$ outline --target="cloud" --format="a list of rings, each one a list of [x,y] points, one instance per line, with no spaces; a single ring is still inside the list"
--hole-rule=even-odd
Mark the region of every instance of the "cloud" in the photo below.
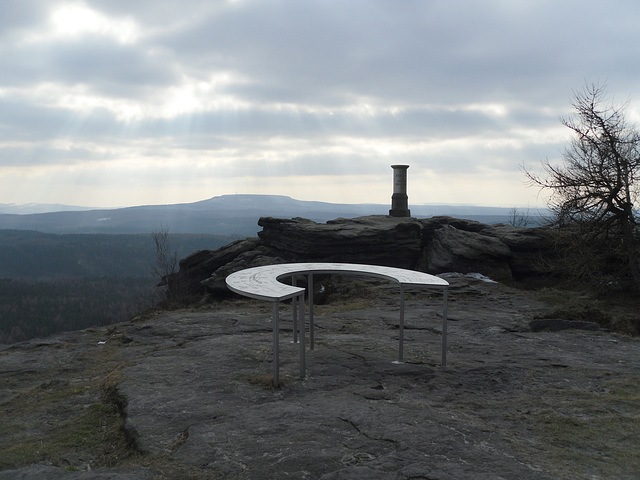
[[[34,1],[6,2],[0,22],[0,171],[0,203],[34,202],[30,195],[41,195],[47,178],[68,186],[54,189],[46,202],[92,204],[127,185],[140,185],[139,191],[120,195],[124,202],[175,194],[175,201],[196,200],[198,194],[271,192],[289,195],[300,191],[308,199],[342,201],[358,190],[366,201],[386,201],[391,164],[407,162],[421,202],[452,201],[464,184],[466,198],[477,194],[476,203],[527,203],[532,195],[522,184],[521,165],[558,157],[568,138],[557,118],[570,112],[571,91],[590,81],[608,82],[611,94],[623,100],[638,97],[638,35],[635,23],[640,5],[631,1],[590,3],[541,1],[533,2],[464,2],[357,0],[351,2],[274,0],[201,1],[167,0],[106,0]],[[361,180],[368,187],[332,188],[345,181]],[[628,104],[631,118],[640,118],[637,100]],[[74,190],[96,198],[63,198]]]
[[[8,1],[2,3],[2,14],[0,17],[0,38],[7,42],[13,42],[18,41],[22,38],[24,34],[32,29],[38,28],[45,22],[49,12],[48,6],[52,3],[45,0],[27,0],[19,2]]]

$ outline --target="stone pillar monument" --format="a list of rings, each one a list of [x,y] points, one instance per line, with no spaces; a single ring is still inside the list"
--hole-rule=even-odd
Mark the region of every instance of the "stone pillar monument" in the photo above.
[[[389,216],[400,217],[410,217],[410,211],[408,208],[407,183],[407,170],[410,165],[392,165],[393,171],[393,191],[391,208],[389,212]]]

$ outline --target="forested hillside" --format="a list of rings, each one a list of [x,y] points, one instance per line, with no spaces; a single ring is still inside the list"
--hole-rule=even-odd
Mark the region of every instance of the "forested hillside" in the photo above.
[[[151,234],[142,235],[74,234],[61,235],[19,230],[0,230],[0,343],[12,343],[59,332],[124,321],[152,305],[160,299],[161,292],[156,286],[158,279],[153,277],[150,272],[156,261],[155,245]],[[169,235],[169,249],[180,259],[197,250],[218,248],[231,242],[234,238],[201,234]]]
[[[0,343],[13,343],[37,337],[44,337],[58,332],[82,329],[98,325],[105,325],[127,320],[136,314],[152,306],[161,293],[155,286],[155,282],[150,278],[106,278],[70,278],[36,281],[13,279],[0,279]]]
[[[148,277],[150,268],[155,261],[155,245],[151,234],[121,235],[97,234],[49,234],[35,231],[15,230],[0,230],[0,278],[40,279],[88,277]],[[216,249],[231,242],[235,238],[231,237],[201,234],[177,234],[169,236],[170,247],[177,252],[178,258],[182,258],[196,250],[205,249]]]

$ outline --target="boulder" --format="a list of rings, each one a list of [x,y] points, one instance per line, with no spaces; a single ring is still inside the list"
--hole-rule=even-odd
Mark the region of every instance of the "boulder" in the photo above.
[[[211,293],[217,296],[222,296],[228,293],[225,281],[226,277],[232,273],[248,268],[253,267],[283,263],[287,262],[287,260],[279,256],[272,250],[261,246],[255,249],[243,252],[227,263],[218,267],[216,270],[211,273],[209,277],[201,282],[202,286],[206,288]]]
[[[422,239],[422,231],[420,222],[411,218],[400,218],[384,216],[368,216],[351,219],[338,219],[324,223],[317,223],[309,220],[297,218],[291,219],[279,219],[268,217],[260,218],[258,224],[264,228],[258,234],[262,244],[275,250],[281,252],[281,256],[290,256],[299,261],[367,263],[405,268],[415,268],[420,256]]]
[[[202,295],[208,293],[216,295],[229,295],[224,280],[230,273],[246,268],[284,262],[339,262],[373,264],[411,269],[435,274],[447,272],[480,273],[498,281],[522,280],[539,274],[540,258],[552,250],[552,233],[550,229],[517,227],[505,225],[491,226],[475,221],[442,216],[422,219],[376,215],[350,219],[340,218],[322,224],[301,217],[290,219],[263,217],[257,222],[262,228],[257,237],[240,240],[214,251],[198,251],[182,260],[179,272],[168,279],[170,291],[175,296]]]
[[[472,220],[456,218],[448,216],[435,216],[429,218],[420,220],[423,230],[423,236],[430,237],[435,231],[447,226],[451,226],[459,230],[478,233],[483,231],[489,227],[489,226],[480,222]]]
[[[546,271],[545,266],[552,257],[554,250],[554,244],[553,231],[546,227],[515,227],[508,225],[499,224],[490,226],[483,230],[483,234],[499,238],[512,252],[510,267],[514,279],[522,281],[534,277],[538,277]]]
[[[512,276],[509,264],[512,256],[511,251],[507,245],[497,238],[485,235],[479,232],[460,230],[452,225],[446,225],[435,231],[429,241],[425,253],[425,262],[423,269],[431,273],[459,272],[463,273],[474,272],[480,273],[496,280],[511,280]]]
[[[170,291],[179,296],[186,295],[194,295],[206,293],[206,289],[201,283],[207,279],[220,267],[226,265],[245,252],[253,250],[258,247],[259,241],[257,238],[247,238],[247,239],[235,241],[225,246],[213,251],[209,250],[199,250],[186,257],[179,262],[179,272],[170,275],[167,279],[167,283]]]

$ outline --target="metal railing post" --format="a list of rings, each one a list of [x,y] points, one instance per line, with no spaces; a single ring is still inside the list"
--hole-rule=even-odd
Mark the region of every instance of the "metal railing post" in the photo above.
[[[274,387],[279,387],[279,301],[275,301],[273,304],[273,381]]]
[[[446,366],[447,346],[447,326],[448,328],[447,319],[447,304],[448,288],[445,286],[443,294],[443,315],[442,338],[442,366]]]

